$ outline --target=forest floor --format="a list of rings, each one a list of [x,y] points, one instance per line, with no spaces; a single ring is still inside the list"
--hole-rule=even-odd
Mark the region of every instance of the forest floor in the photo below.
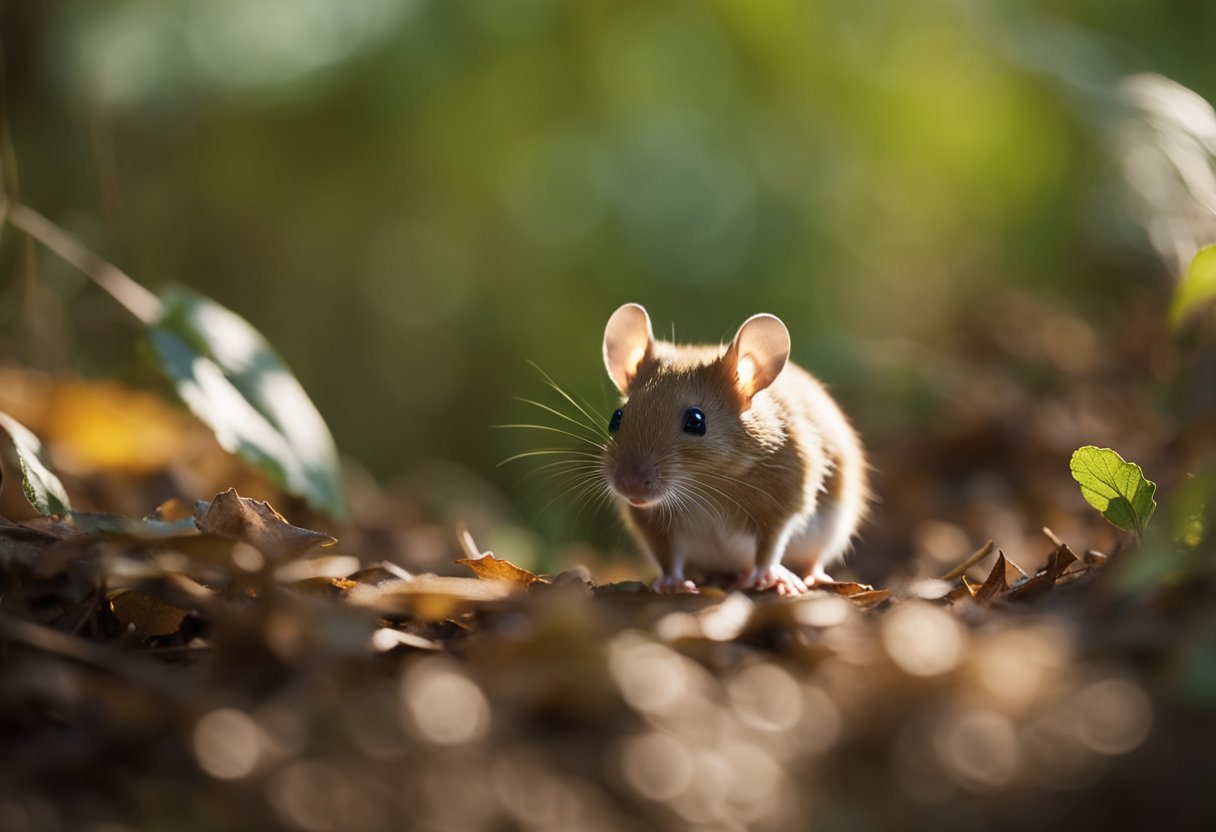
[[[61,382],[10,368],[0,402],[58,452],[74,502],[108,510],[46,517],[33,512],[0,523],[0,829],[289,829],[311,830],[466,829],[954,829],[1197,827],[1216,818],[1216,791],[1210,788],[1216,694],[1216,617],[1213,562],[1202,550],[1105,532],[1062,540],[1049,528],[1009,545],[998,538],[949,565],[921,558],[874,586],[842,581],[792,599],[711,587],[694,596],[656,596],[640,581],[599,582],[586,566],[542,576],[478,548],[473,537],[384,492],[355,493],[356,520],[311,532],[314,516],[219,450],[205,430],[146,395],[108,384]],[[164,446],[161,462],[102,458],[78,414],[123,412],[133,444]],[[209,485],[216,496],[194,505],[159,498]],[[874,535],[880,541],[899,537],[894,518]],[[1070,525],[1070,535],[1096,528],[1087,518]],[[283,515],[240,493],[271,498]]]

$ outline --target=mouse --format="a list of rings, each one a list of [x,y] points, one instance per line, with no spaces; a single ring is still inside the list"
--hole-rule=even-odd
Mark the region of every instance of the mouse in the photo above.
[[[790,360],[791,338],[787,326],[773,314],[757,314],[744,321],[729,344],[693,345],[656,340],[646,308],[629,302],[612,313],[604,331],[603,358],[608,375],[622,396],[619,407],[610,415],[601,471],[632,535],[660,569],[650,588],[659,593],[697,593],[704,582],[730,575],[739,589],[799,596],[818,583],[832,582],[827,569],[840,562],[851,548],[870,501],[867,463],[861,439],[822,382]]]

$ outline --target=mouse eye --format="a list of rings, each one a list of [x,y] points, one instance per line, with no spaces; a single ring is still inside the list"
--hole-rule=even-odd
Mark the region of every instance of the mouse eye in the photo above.
[[[703,411],[696,407],[691,407],[686,412],[683,428],[683,432],[698,435],[705,435],[706,431],[706,420]]]
[[[623,415],[623,409],[618,409],[612,414],[608,426],[609,433],[615,433],[619,429]]]

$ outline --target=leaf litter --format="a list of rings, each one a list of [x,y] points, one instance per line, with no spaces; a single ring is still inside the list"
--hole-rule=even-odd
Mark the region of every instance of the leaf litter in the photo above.
[[[1153,540],[1084,555],[1046,528],[1035,549],[1019,541],[1013,555],[990,540],[952,565],[872,585],[841,580],[791,600],[714,586],[695,596],[658,596],[637,580],[602,580],[583,567],[545,575],[478,545],[467,528],[443,529],[448,563],[405,559],[382,542],[395,515],[321,531],[303,503],[263,490],[255,500],[229,488],[196,505],[168,498],[143,518],[110,511],[81,511],[0,521],[0,811],[3,829],[146,827],[330,829],[733,829],[904,828],[922,825],[1001,828],[1030,819],[1046,827],[1134,820],[1137,805],[1173,805],[1181,820],[1200,818],[1207,807],[1186,790],[1210,752],[1203,738],[1210,633],[1198,589],[1211,580],[1210,565],[1130,593],[1119,573],[1152,553]]]

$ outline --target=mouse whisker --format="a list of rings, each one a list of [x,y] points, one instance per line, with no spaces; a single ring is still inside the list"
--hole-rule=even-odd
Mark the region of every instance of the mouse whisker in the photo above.
[[[599,442],[594,441],[586,437],[561,428],[552,426],[522,423],[515,424],[502,424],[492,426],[497,429],[525,429],[545,431],[561,434],[579,441],[591,446],[597,449],[601,452],[605,450],[605,445]]]
[[[673,483],[682,512],[687,507],[720,524],[724,522],[724,516],[719,506],[704,493],[697,489],[695,481],[685,477],[678,477]]]
[[[754,523],[757,522],[755,517],[742,502],[725,491],[709,483],[702,481],[697,481],[694,486],[699,489],[704,489],[712,492],[722,498],[729,504],[737,508],[750,520]]]
[[[600,460],[601,455],[580,449],[560,448],[542,448],[523,452],[511,456],[498,463],[499,467],[515,461],[533,457],[562,455],[567,456],[574,456]]]
[[[590,421],[597,424],[601,424],[605,421],[600,413],[585,400],[582,405],[577,401],[559,385],[554,378],[533,361],[528,362],[541,374],[547,385],[572,405]]]
[[[588,480],[598,480],[597,468],[589,463],[576,463],[572,461],[563,461],[559,467],[555,469],[550,467],[559,463],[554,463],[529,472],[518,481],[520,486],[530,478],[536,477],[536,481],[533,486],[523,497],[529,499],[542,489],[555,484],[564,484],[571,487]]]
[[[767,499],[771,503],[775,506],[780,506],[780,501],[766,490],[741,478],[736,477],[704,469],[697,468],[693,468],[694,472],[700,477],[704,477],[726,483],[737,484],[751,489]]]
[[[589,432],[593,438],[600,439],[604,436],[602,429],[577,419],[550,406],[534,400],[523,397],[516,396],[514,400],[536,407],[549,413],[569,423]]]
[[[593,494],[597,483],[597,478],[593,476],[586,476],[575,487],[563,490],[547,502],[537,513],[542,514],[560,500],[567,499],[572,497],[576,499],[576,506],[578,500],[589,491]]]

